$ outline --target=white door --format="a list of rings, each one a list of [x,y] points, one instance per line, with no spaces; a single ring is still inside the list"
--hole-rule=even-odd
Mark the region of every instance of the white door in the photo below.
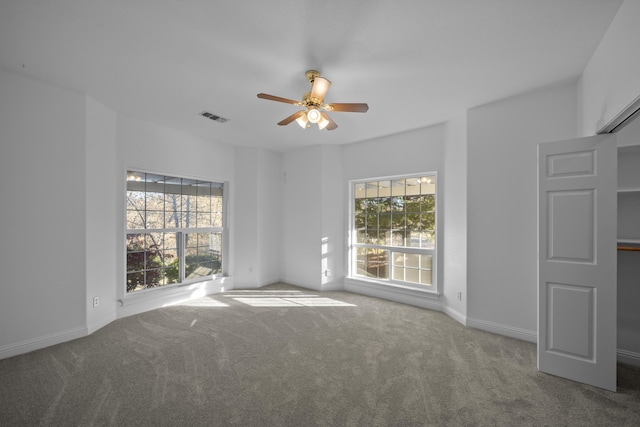
[[[540,144],[538,148],[539,178],[539,249],[538,300],[538,370],[609,390],[616,391],[616,296],[617,180],[617,148],[614,134]]]

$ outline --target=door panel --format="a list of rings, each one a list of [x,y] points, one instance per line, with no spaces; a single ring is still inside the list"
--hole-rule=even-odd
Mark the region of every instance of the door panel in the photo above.
[[[616,385],[616,293],[617,149],[614,135],[599,135],[593,137],[539,144],[539,272],[538,295],[538,370],[615,391]]]
[[[595,231],[596,227],[593,216],[594,210],[595,195],[593,190],[580,190],[578,191],[551,191],[547,193],[548,201],[547,205],[548,209],[547,216],[549,223],[547,260],[593,263],[595,250]]]

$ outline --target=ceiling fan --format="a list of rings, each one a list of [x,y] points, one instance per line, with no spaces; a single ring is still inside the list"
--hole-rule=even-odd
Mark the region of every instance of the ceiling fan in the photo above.
[[[330,118],[326,112],[359,112],[363,113],[368,111],[368,105],[364,103],[324,103],[324,98],[331,84],[330,81],[320,76],[319,72],[315,70],[310,70],[305,73],[306,78],[311,85],[311,91],[304,94],[301,101],[298,101],[262,93],[257,94],[258,98],[292,104],[306,109],[296,112],[276,124],[282,126],[287,125],[295,120],[301,127],[306,128],[310,127],[310,123],[318,124],[319,129],[324,129],[331,130],[335,129],[339,126]]]

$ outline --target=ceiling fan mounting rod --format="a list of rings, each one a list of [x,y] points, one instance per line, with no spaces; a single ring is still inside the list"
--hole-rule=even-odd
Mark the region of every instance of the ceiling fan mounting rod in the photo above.
[[[314,70],[309,70],[305,72],[306,79],[307,79],[309,83],[313,85],[315,78],[320,76],[320,74],[318,71]]]

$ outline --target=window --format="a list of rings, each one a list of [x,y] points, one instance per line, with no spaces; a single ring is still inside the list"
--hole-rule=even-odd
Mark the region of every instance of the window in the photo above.
[[[223,243],[225,237],[223,183],[213,182],[133,171],[127,172],[126,212],[126,289],[127,293],[169,285],[202,280],[222,273]]]
[[[436,242],[436,174],[425,175],[352,182],[351,224],[351,276],[412,286],[422,289],[435,290]]]

